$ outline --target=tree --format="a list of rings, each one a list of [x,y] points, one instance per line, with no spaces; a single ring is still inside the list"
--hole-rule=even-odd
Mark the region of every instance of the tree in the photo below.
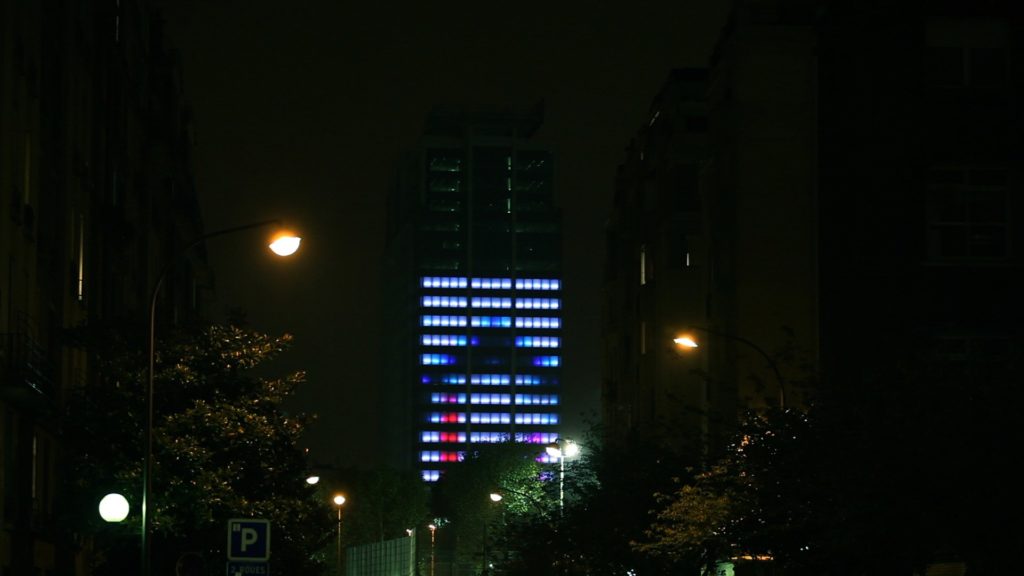
[[[162,573],[185,550],[204,554],[212,573],[221,573],[225,552],[227,519],[235,517],[265,518],[271,522],[273,547],[271,569],[274,574],[314,574],[321,570],[321,560],[312,555],[331,538],[331,517],[328,505],[314,498],[312,489],[303,482],[307,466],[299,439],[311,416],[289,413],[281,407],[305,378],[301,372],[278,378],[255,377],[252,371],[291,345],[291,336],[272,337],[239,327],[214,325],[159,343],[154,376],[154,455],[152,499],[154,575]],[[94,502],[98,493],[115,487],[129,494],[141,494],[146,366],[141,350],[124,337],[124,330],[86,330],[79,332],[77,342],[90,353],[98,376],[70,398],[65,431],[71,469],[69,481],[75,502]],[[126,522],[138,522],[137,506]],[[108,561],[110,572],[119,570]]]
[[[674,492],[657,494],[659,507],[645,538],[634,543],[635,549],[646,554],[694,563],[710,575],[718,562],[728,560],[772,560],[795,575],[806,569],[813,572],[824,560],[819,553],[826,548],[821,541],[833,501],[826,492],[827,449],[819,443],[821,437],[811,418],[803,412],[773,410],[766,413],[751,413],[741,422],[737,436],[724,457],[688,482],[682,482]]]
[[[502,561],[509,551],[505,534],[508,526],[522,522],[546,522],[558,502],[546,496],[541,465],[536,461],[541,449],[537,445],[511,442],[477,446],[459,465],[447,470],[436,486],[433,505],[435,514],[450,521],[447,527],[457,544],[455,551],[457,561],[468,564],[478,564],[485,572],[489,563]],[[492,493],[501,495],[502,499],[497,503],[489,498]]]

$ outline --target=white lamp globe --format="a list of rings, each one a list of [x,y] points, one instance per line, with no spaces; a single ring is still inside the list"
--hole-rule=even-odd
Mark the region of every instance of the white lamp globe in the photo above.
[[[108,522],[114,523],[123,521],[128,516],[129,510],[129,504],[127,500],[123,495],[116,493],[111,493],[103,497],[99,503],[99,512],[102,519]]]

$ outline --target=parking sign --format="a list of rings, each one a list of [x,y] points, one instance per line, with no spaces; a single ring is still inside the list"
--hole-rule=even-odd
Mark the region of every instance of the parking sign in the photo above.
[[[270,551],[270,526],[268,520],[260,519],[229,519],[228,524],[228,560],[251,561],[265,561],[269,559]]]

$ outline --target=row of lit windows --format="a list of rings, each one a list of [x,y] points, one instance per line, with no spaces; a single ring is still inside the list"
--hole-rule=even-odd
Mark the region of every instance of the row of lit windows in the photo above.
[[[466,346],[467,342],[471,343],[473,346],[477,346],[481,343],[477,337],[468,338],[464,335],[429,334],[425,334],[421,336],[421,344],[425,346]],[[522,348],[559,348],[561,340],[557,337],[537,336],[523,336],[515,338],[515,346]],[[502,340],[507,344],[508,340]]]
[[[560,338],[555,337],[524,336],[515,338],[515,343],[516,347],[520,347],[535,348],[539,347],[544,348],[556,348],[560,347]]]
[[[447,335],[425,334],[421,336],[421,344],[427,346],[465,346],[468,338],[464,335]],[[472,341],[473,346],[478,345],[478,339],[474,337]]]
[[[423,307],[432,308],[466,308],[468,302],[472,308],[509,309],[513,307],[513,299],[505,297],[475,297],[470,300],[462,296],[443,296],[431,295],[421,297],[421,303]],[[554,298],[516,298],[514,304],[515,309],[560,309],[562,300]]]
[[[460,359],[456,356],[447,354],[421,354],[421,365],[453,365],[459,363]],[[537,356],[532,359],[532,365],[539,367],[556,367],[560,366],[560,356]]]
[[[467,436],[465,432],[425,431],[420,432],[421,443],[465,443]],[[532,432],[534,433],[515,433],[515,442],[535,444],[547,444],[557,441],[558,433]],[[507,432],[470,432],[469,437],[471,443],[499,443],[507,441],[510,436]]]
[[[514,398],[515,405],[559,405],[558,395],[532,394],[517,394]],[[480,393],[469,394],[470,404],[497,405],[508,405],[513,402],[512,395],[493,393],[486,394]],[[465,404],[467,396],[465,393],[431,393],[430,400],[432,404]]]
[[[464,277],[422,277],[421,286],[425,288],[465,288],[470,285],[473,289],[510,289],[513,284],[513,280],[509,278],[475,278],[468,280]],[[541,279],[527,278],[525,279],[515,279],[514,283],[517,290],[560,290],[561,286],[559,279]]]
[[[447,374],[435,375],[425,374],[420,377],[423,384],[441,384],[464,385],[466,381],[466,374]],[[510,385],[512,378],[507,374],[474,374],[469,377],[472,385]],[[515,380],[516,385],[523,386],[558,385],[558,379],[554,377],[522,374],[516,374]]]
[[[420,317],[421,326],[430,327],[467,327],[467,317],[456,315],[425,315]],[[516,317],[514,321],[515,328],[530,328],[557,329],[561,327],[561,319],[552,317]],[[496,328],[510,328],[513,324],[513,318],[509,316],[471,316],[470,321],[471,327]]]
[[[519,413],[514,415],[516,424],[553,425],[558,423],[560,416],[556,413]],[[504,412],[496,413],[475,413],[469,413],[469,421],[474,424],[511,424],[513,414]],[[427,414],[427,420],[431,423],[456,423],[461,424],[466,422],[468,415],[464,412],[432,412]]]
[[[423,462],[457,462],[463,460],[464,456],[464,452],[452,451],[420,451],[420,460]]]
[[[421,476],[422,480],[426,482],[437,482],[440,478],[440,470],[421,470]]]

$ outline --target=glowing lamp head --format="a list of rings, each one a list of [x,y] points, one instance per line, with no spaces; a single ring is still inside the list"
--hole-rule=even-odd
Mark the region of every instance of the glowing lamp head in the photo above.
[[[338,494],[333,497],[333,500],[334,504],[340,507],[341,506],[346,502],[346,499],[344,495]]]
[[[310,485],[315,485],[320,482],[320,477],[316,475],[312,475],[306,478],[306,483]]]
[[[698,344],[690,335],[685,335],[674,339],[673,342],[678,345],[685,348],[698,348]]]
[[[503,498],[502,494],[496,493],[491,493],[490,492],[489,497],[492,502],[500,502]]]
[[[563,449],[563,454],[568,458],[572,458],[578,455],[580,451],[579,445],[575,442],[571,440],[567,440],[564,444]]]
[[[115,523],[123,521],[128,515],[129,511],[129,503],[123,495],[115,493],[111,493],[103,497],[99,503],[98,507],[101,518],[107,522]]]
[[[269,248],[276,254],[280,256],[289,256],[295,253],[299,248],[301,242],[301,238],[288,232],[281,232],[274,237],[273,241],[269,244]]]

